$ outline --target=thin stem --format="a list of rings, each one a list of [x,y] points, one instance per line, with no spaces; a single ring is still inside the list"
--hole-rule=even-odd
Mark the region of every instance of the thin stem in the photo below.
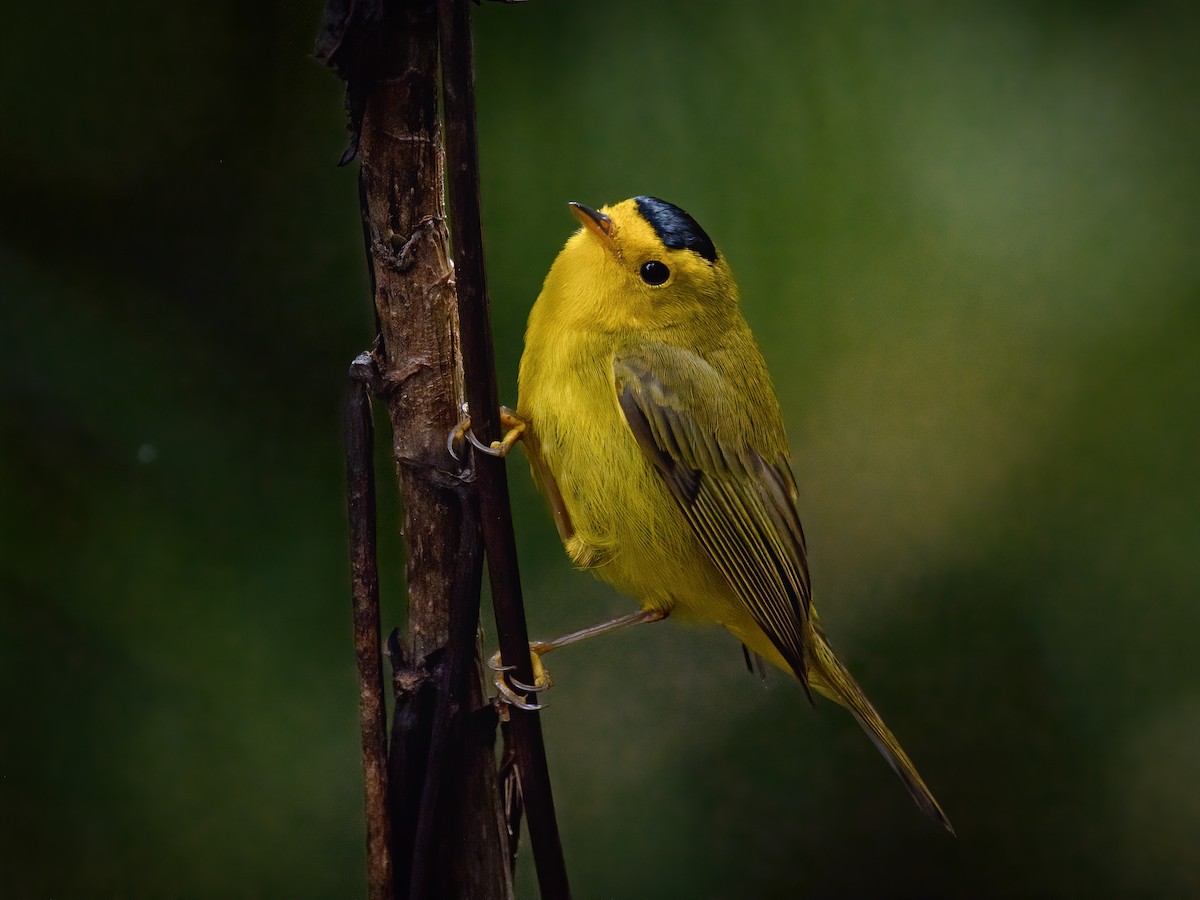
[[[350,533],[354,639],[360,694],[360,717],[367,845],[368,900],[390,900],[393,895],[393,862],[391,852],[391,824],[388,808],[386,714],[380,632],[379,584],[376,547],[376,500],[373,461],[373,430],[367,376],[374,370],[367,353],[355,360],[345,418],[348,519]]]

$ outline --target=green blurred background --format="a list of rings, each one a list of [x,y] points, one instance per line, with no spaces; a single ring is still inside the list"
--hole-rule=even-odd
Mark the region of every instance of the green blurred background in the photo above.
[[[776,675],[763,690],[725,633],[665,624],[556,655],[545,727],[568,862],[579,898],[1200,895],[1200,478],[1200,57],[1195,6],[1182,3],[536,3],[482,6],[475,17],[485,220],[501,393],[512,400],[525,316],[554,255],[575,226],[564,205],[653,193],[689,209],[729,257],[777,384],[794,450],[817,595],[833,642],[916,760],[959,830],[956,842],[922,818],[851,719],[827,702],[809,710],[797,686]],[[353,897],[365,886],[356,700],[349,631],[339,418],[348,361],[373,338],[353,170],[333,167],[345,143],[341,84],[309,57],[321,3],[145,2],[104,6],[57,0],[8,11],[0,150],[0,523],[0,895],[7,897]],[[521,462],[510,467],[532,633],[545,638],[632,607],[569,565]],[[388,526],[388,621],[401,620],[400,542]],[[521,892],[536,893],[526,858]]]

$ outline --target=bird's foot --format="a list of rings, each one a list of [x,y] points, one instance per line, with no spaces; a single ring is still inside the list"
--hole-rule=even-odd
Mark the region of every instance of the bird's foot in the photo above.
[[[530,702],[529,695],[536,694],[553,686],[553,682],[540,657],[545,645],[533,642],[530,646],[530,658],[534,677],[532,686],[519,681],[510,674],[516,666],[502,664],[500,652],[495,653],[488,662],[488,667],[494,672],[493,681],[501,700],[508,704],[527,711],[536,711],[545,707],[541,704]]]
[[[504,438],[486,445],[476,438],[471,429],[471,419],[465,403],[463,407],[464,417],[449,434],[447,440],[447,451],[456,459],[460,459],[457,448],[464,438],[479,451],[488,455],[500,458],[506,457],[514,446],[522,437],[528,424],[507,407],[500,407],[500,425],[505,431]]]

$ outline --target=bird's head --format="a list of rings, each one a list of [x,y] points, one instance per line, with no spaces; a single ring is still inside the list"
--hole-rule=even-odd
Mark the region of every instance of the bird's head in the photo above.
[[[596,210],[575,202],[569,206],[584,227],[569,239],[547,276],[539,304],[551,307],[544,311],[563,324],[589,331],[651,331],[699,326],[717,321],[737,311],[738,291],[726,261],[697,222],[681,208],[652,197],[640,196]]]

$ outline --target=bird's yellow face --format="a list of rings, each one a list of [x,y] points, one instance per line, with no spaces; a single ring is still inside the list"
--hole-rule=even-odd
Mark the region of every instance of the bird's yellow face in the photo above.
[[[584,227],[570,238],[550,269],[538,304],[542,312],[558,324],[582,330],[609,332],[633,331],[650,332],[711,326],[737,311],[738,292],[727,264],[700,226],[680,208],[651,197],[638,197],[596,210],[574,203],[570,207]]]

